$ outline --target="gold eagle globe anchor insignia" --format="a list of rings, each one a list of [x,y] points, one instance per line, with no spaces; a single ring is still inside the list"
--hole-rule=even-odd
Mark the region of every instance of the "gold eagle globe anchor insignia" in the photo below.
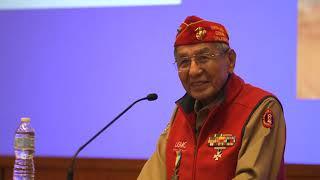
[[[207,31],[202,27],[197,27],[195,30],[196,34],[196,38],[201,41],[202,40],[205,38]]]

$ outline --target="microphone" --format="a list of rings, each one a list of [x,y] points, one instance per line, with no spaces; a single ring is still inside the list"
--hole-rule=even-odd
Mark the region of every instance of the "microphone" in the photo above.
[[[72,162],[69,168],[68,169],[67,176],[67,180],[73,180],[74,172],[75,161],[78,154],[90,143],[104,131],[110,126],[119,118],[125,113],[134,105],[139,102],[144,100],[153,101],[157,99],[158,97],[158,95],[154,93],[150,93],[152,94],[149,94],[145,97],[137,100],[135,101],[130,105],[122,112],[117,116],[110,122],[97,133],[89,140],[77,150],[72,159]]]
[[[152,94],[148,94],[146,98],[147,98],[148,101],[153,101],[157,99],[158,97],[158,95],[154,93],[150,93]]]

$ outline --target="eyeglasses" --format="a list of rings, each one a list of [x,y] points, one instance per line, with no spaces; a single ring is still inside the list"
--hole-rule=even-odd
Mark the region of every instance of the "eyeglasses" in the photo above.
[[[203,68],[208,62],[212,60],[216,60],[218,57],[224,55],[227,51],[228,53],[229,47],[228,49],[222,52],[217,54],[211,53],[207,53],[195,54],[191,56],[189,56],[175,57],[175,63],[178,69],[178,71],[188,71],[190,68],[192,60],[193,57],[195,62],[199,67]]]

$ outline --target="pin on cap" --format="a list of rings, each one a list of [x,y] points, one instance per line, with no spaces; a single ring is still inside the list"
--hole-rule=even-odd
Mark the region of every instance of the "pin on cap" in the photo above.
[[[21,122],[30,122],[30,118],[28,117],[22,117],[21,120]]]

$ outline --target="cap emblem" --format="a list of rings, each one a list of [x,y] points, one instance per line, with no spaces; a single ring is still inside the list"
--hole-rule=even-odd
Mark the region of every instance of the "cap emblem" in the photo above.
[[[196,38],[201,41],[205,38],[207,31],[202,27],[197,27],[195,30],[196,34]]]

